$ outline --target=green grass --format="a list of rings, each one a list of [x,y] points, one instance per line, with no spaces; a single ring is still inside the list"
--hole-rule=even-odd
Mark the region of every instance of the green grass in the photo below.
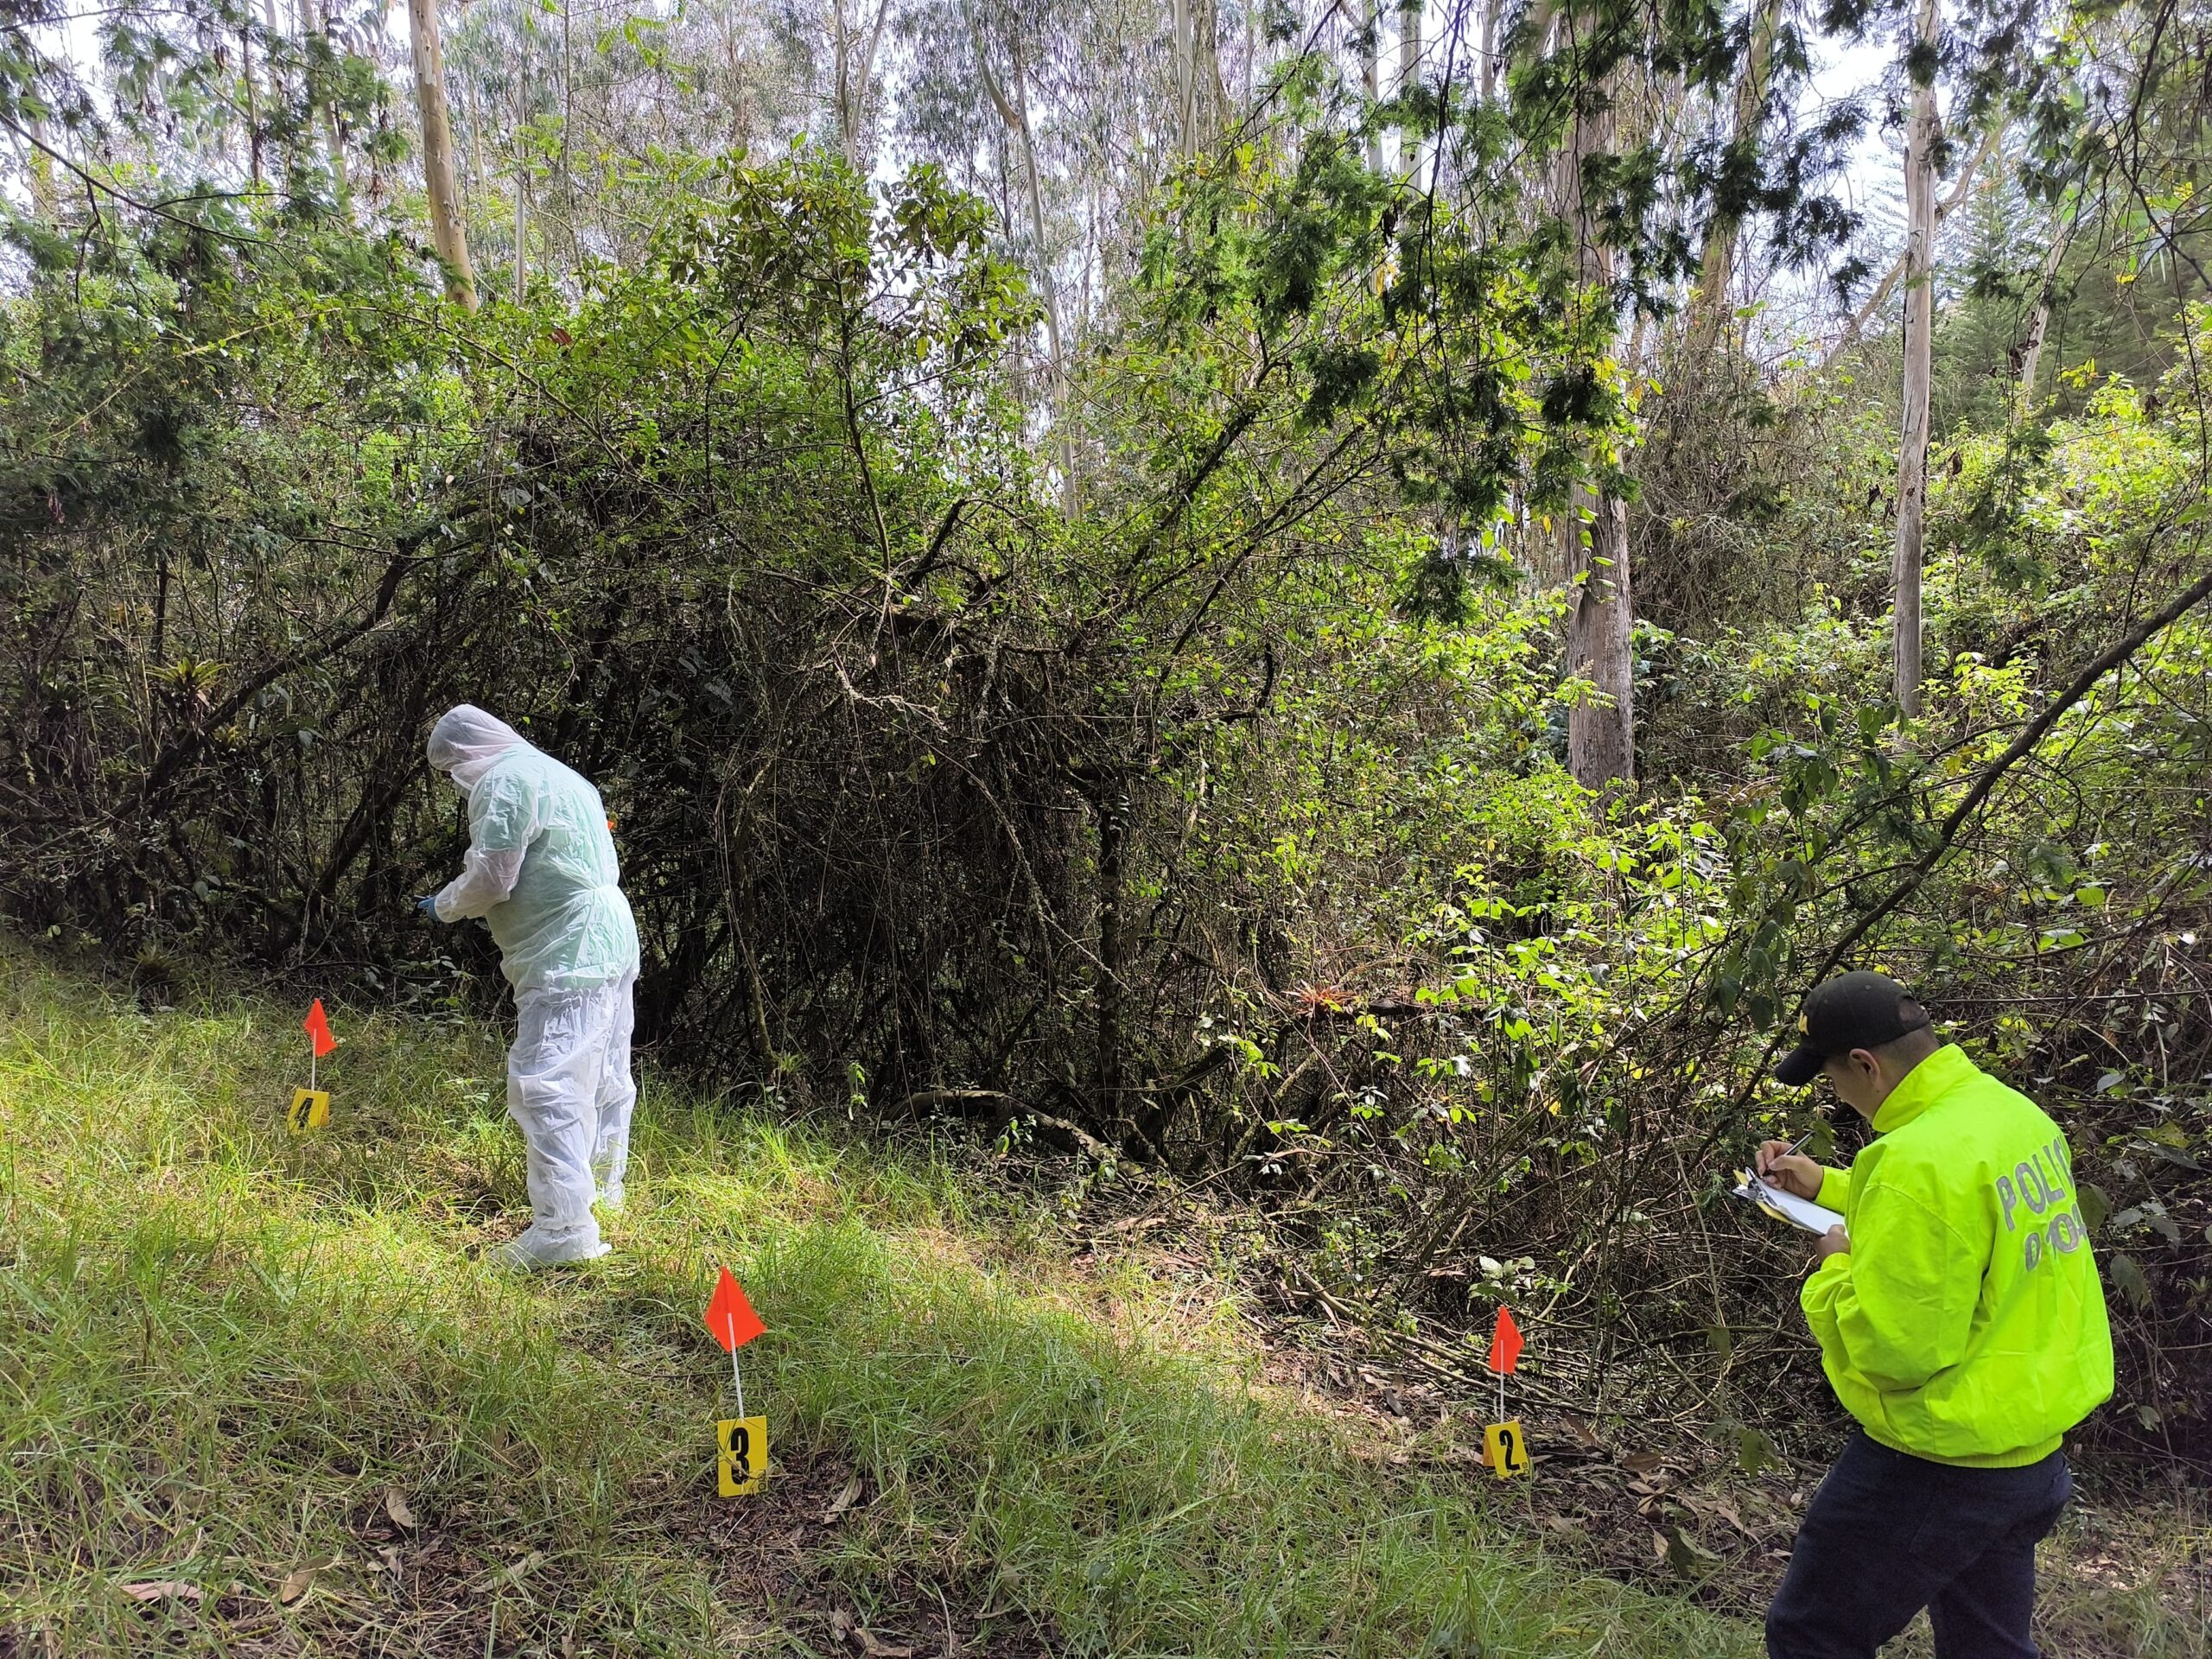
[[[1496,1508],[1527,1500],[1457,1478],[1433,1486],[1353,1457],[1340,1432],[1253,1389],[1251,1356],[1224,1315],[1195,1321],[1133,1271],[1102,1287],[1065,1269],[1014,1211],[939,1162],[850,1144],[648,1084],[616,1255],[578,1273],[518,1281],[474,1260],[523,1214],[519,1142],[504,1117],[493,1034],[334,1008],[334,1128],[294,1140],[279,1115],[304,1052],[296,1009],[245,1000],[149,1014],[10,948],[0,962],[0,1649],[59,1654],[126,1651],[687,1654],[834,1650],[824,1613],[834,1599],[941,1653],[947,1612],[963,1642],[1038,1630],[1053,1652],[1135,1654],[1724,1656],[1756,1650],[1750,1627],[1548,1564]],[[720,1503],[711,1497],[710,1422],[728,1411],[728,1363],[698,1324],[716,1263],[735,1267],[772,1332],[746,1352],[752,1408],[766,1412],[785,1491],[819,1458],[866,1471],[868,1497],[836,1524],[774,1495]],[[380,1517],[390,1488],[412,1503],[422,1529],[397,1537]],[[121,1585],[178,1580],[202,1594],[138,1604]],[[292,1605],[277,1601],[287,1574],[335,1559]]]

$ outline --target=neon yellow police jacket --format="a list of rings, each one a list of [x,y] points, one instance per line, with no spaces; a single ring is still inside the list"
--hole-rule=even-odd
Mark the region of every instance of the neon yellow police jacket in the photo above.
[[[2081,1213],[2065,1135],[2035,1103],[1981,1071],[1952,1045],[1923,1059],[1897,1086],[1872,1120],[1878,1136],[1857,1154],[1849,1171],[1826,1170],[1818,1202],[1844,1213],[1851,1248],[1824,1261],[1802,1286],[1801,1300],[1837,1396],[1872,1439],[1892,1449],[1950,1465],[2013,1467],[2039,1460],[2113,1389],[2113,1357],[2106,1305]]]

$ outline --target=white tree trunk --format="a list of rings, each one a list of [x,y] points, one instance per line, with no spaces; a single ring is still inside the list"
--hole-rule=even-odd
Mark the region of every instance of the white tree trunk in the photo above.
[[[1884,307],[1906,270],[1907,255],[1902,251],[1878,285],[1845,325],[1843,330],[1823,353],[1821,366],[1825,369],[1859,338],[1869,321]],[[1993,124],[1984,133],[1972,161],[1961,173],[1949,194],[1936,204],[1934,222],[1938,230],[1961,202],[1984,163],[2002,137],[2005,127],[2002,122]]]
[[[1694,374],[1719,346],[1725,323],[1732,314],[1733,267],[1740,223],[1737,214],[1717,212],[1707,232],[1702,253],[1700,276],[1685,336],[1685,360]],[[1759,0],[1751,19],[1745,67],[1735,87],[1731,126],[1731,148],[1756,137],[1763,118],[1775,41],[1783,11],[1782,0]]]
[[[1409,97],[1418,87],[1423,45],[1423,0],[1402,0],[1399,16],[1399,57],[1397,86],[1401,99]],[[1410,182],[1417,182],[1421,160],[1421,138],[1415,127],[1402,121],[1399,127],[1399,165],[1402,176]]]
[[[512,145],[514,163],[513,194],[513,234],[514,239],[513,299],[518,308],[526,302],[529,264],[527,239],[529,173],[526,137],[529,90],[527,55],[514,69],[515,103]]]
[[[1361,47],[1365,97],[1370,111],[1381,98],[1381,14],[1379,0],[1363,0]],[[1384,165],[1381,130],[1378,126],[1370,130],[1367,143],[1367,163],[1371,171],[1381,173]]]
[[[49,148],[51,142],[42,117],[35,112],[27,112],[28,132],[27,164],[33,206],[39,220],[48,226],[58,226],[60,218],[60,196]]]
[[[1893,614],[1895,684],[1899,708],[1908,715],[1919,713],[1922,672],[1922,582],[1932,354],[1933,257],[1936,222],[1935,156],[1941,137],[1931,68],[1930,79],[1912,88],[1905,165],[1907,242],[1905,259],[1902,422],[1898,476]],[[1940,31],[1936,0],[1921,0],[1915,30],[1920,57],[1931,57]]]
[[[1063,511],[1072,518],[1079,510],[1080,494],[1073,430],[1071,423],[1071,376],[1065,344],[1060,302],[1046,236],[1041,181],[1028,118],[1026,76],[1019,50],[1013,53],[1014,85],[1011,98],[991,65],[987,42],[971,9],[967,16],[978,70],[987,92],[1014,144],[1022,173],[1035,265],[1046,327],[1054,413],[1062,455]]]
[[[1177,124],[1176,146],[1178,156],[1187,161],[1197,149],[1195,19],[1192,0],[1171,0],[1171,11]]]
[[[1569,771],[1585,786],[1601,791],[1634,781],[1634,703],[1631,594],[1625,505],[1619,498],[1576,488],[1571,508],[1569,531],[1576,537],[1582,581],[1569,621],[1567,652],[1570,677],[1590,681],[1597,695],[1570,709],[1568,729]]]
[[[856,39],[846,16],[846,0],[835,0],[832,11],[836,81],[834,97],[842,150],[848,165],[856,172],[867,172],[868,109],[872,97],[874,67],[887,17],[889,0],[880,0],[865,33]]]
[[[252,190],[257,194],[263,188],[257,91],[254,70],[250,26],[242,24],[240,30],[241,68],[246,121],[246,141]]]
[[[324,123],[327,156],[336,199],[342,213],[350,207],[350,182],[340,126],[335,105],[326,99],[320,107]],[[300,32],[303,42],[312,36],[320,39],[327,52],[329,48],[328,0],[320,0],[320,11],[310,11],[318,0],[297,0]]]
[[[2015,403],[2015,419],[2024,420],[2033,410],[2041,359],[2048,334],[2057,281],[2063,258],[2079,223],[2071,221],[2054,227],[2053,237],[2040,276],[2036,305],[2019,354],[2019,375]]]
[[[408,0],[412,59],[422,130],[423,172],[429,206],[433,245],[447,269],[448,296],[472,313],[479,305],[454,175],[452,132],[444,86],[436,0]]]

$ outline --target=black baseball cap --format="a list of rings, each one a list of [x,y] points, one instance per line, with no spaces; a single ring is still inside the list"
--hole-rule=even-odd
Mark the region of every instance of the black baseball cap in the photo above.
[[[1902,983],[1880,973],[1856,970],[1823,982],[1807,995],[1799,1020],[1802,1041],[1775,1069],[1775,1079],[1789,1087],[1803,1086],[1816,1078],[1827,1058],[1860,1048],[1872,1049],[1931,1024],[1928,1014]]]

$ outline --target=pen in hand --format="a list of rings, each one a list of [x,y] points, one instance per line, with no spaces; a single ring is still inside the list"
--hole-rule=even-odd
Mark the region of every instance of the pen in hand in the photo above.
[[[1762,1154],[1756,1161],[1756,1172],[1762,1180],[1765,1179],[1783,1159],[1797,1154],[1812,1139],[1818,1129],[1808,1131],[1782,1152],[1770,1158]]]

